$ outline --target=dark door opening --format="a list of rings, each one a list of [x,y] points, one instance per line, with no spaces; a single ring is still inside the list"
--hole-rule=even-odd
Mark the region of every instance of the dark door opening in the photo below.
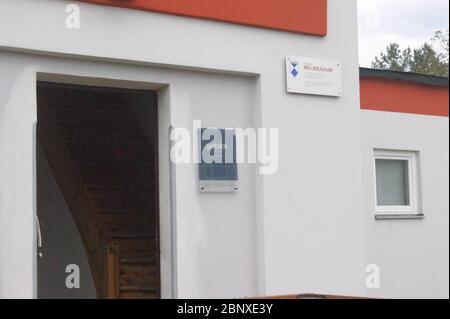
[[[158,171],[157,102],[156,92],[150,91],[96,87],[38,82],[37,88],[38,110],[37,139],[37,195],[38,215],[42,238],[42,257],[38,257],[37,277],[38,298],[160,298]]]

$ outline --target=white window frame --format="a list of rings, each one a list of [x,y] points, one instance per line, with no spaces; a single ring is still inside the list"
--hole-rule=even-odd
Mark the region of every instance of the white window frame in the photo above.
[[[375,203],[376,209],[376,215],[382,216],[385,215],[420,215],[419,208],[419,196],[418,173],[418,153],[410,151],[384,150],[374,149],[374,159],[373,163],[374,167]],[[409,205],[401,206],[386,206],[378,205],[377,182],[376,160],[380,160],[379,159],[407,161],[408,171]]]

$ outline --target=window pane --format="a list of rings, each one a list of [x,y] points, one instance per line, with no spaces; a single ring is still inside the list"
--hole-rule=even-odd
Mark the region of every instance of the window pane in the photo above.
[[[410,204],[409,184],[408,167],[408,161],[404,160],[396,160],[376,159],[376,170],[377,196],[378,206],[409,206]]]

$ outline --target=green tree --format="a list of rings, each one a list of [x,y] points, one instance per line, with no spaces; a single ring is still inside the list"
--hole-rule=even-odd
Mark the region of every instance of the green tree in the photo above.
[[[432,40],[439,48],[439,53],[441,60],[448,64],[449,62],[449,31],[448,29],[446,33],[445,33],[441,31],[436,32],[434,37]]]
[[[410,66],[410,71],[415,73],[433,75],[440,76],[444,76],[448,77],[448,64],[441,60],[440,56],[433,48],[429,43],[425,43],[419,48],[414,50],[412,60]]]
[[[410,64],[411,52],[410,48],[403,50],[400,49],[400,45],[397,43],[390,43],[386,48],[386,52],[382,52],[379,56],[377,56],[371,66],[376,69],[396,71],[406,71]]]
[[[405,72],[411,72],[423,74],[448,77],[449,73],[449,33],[447,29],[446,34],[440,31],[436,33],[431,42],[426,42],[420,47],[413,50],[409,47],[403,50],[400,47],[399,43],[391,43],[386,47],[386,51],[379,54],[372,63],[372,67],[376,69]],[[438,49],[434,49],[437,45]]]

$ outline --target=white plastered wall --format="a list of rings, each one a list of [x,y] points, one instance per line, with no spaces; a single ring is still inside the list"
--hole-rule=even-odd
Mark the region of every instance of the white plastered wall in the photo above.
[[[240,166],[241,191],[234,195],[208,194],[204,196],[198,192],[196,164],[177,165],[176,172],[178,182],[175,186],[177,205],[175,220],[177,232],[177,256],[173,259],[171,237],[172,222],[169,196],[170,182],[168,156],[169,125],[176,127],[184,127],[192,131],[192,120],[199,119],[207,126],[226,127],[254,127],[253,99],[256,78],[204,73],[122,65],[49,58],[12,53],[0,53],[2,63],[17,67],[4,73],[1,79],[2,83],[14,80],[17,72],[28,74],[20,88],[12,91],[17,98],[12,102],[6,103],[8,109],[17,110],[19,119],[31,110],[35,114],[36,100],[32,100],[24,109],[20,109],[30,92],[36,92],[36,80],[54,81],[81,84],[89,84],[155,89],[160,91],[160,135],[161,229],[162,289],[163,297],[172,297],[176,291],[178,297],[228,297],[256,295],[256,257],[254,165]],[[4,296],[19,297],[33,297],[33,255],[28,253],[33,251],[33,215],[30,209],[13,209],[8,211],[2,207],[1,215],[2,225],[20,218],[20,224],[11,231],[17,236],[8,241],[1,241],[2,255],[1,283]],[[25,201],[32,208],[34,201],[33,188],[21,190],[20,199],[10,196],[25,184],[33,185],[33,173],[30,167],[29,175],[25,175],[22,180],[12,185],[2,178],[2,194],[6,199],[1,204],[17,204]],[[9,140],[25,149],[29,148],[30,157],[14,161],[17,151],[2,153],[4,160],[10,160],[8,173],[13,174],[23,170],[23,164],[33,165],[33,137],[31,129],[30,134],[22,139],[9,135]],[[15,254],[20,251],[26,261],[18,260]],[[24,269],[20,271],[15,266],[18,261],[23,265]],[[13,122],[18,121],[6,113],[2,113]],[[178,280],[174,285],[173,281],[175,268]],[[27,278],[22,282],[16,280],[25,274]],[[2,129],[8,131],[7,123],[3,123]],[[31,117],[29,125],[33,125],[36,119]],[[9,236],[8,232],[2,232],[2,236]]]
[[[368,290],[368,296],[382,298],[448,298],[449,294],[449,178],[449,122],[448,117],[431,116],[373,111],[362,111],[363,162],[364,194],[364,211],[367,263],[378,265],[380,269],[380,288]],[[419,191],[421,202],[421,212],[426,216],[424,220],[375,220],[375,192],[373,156],[375,149],[414,151],[419,153],[419,172],[420,176]]]
[[[170,86],[171,125],[184,126],[197,116],[204,121],[204,125],[279,128],[279,169],[277,175],[255,176],[256,169],[244,166],[242,175],[243,189],[234,197],[223,195],[199,195],[195,190],[196,166],[176,167],[177,285],[178,297],[222,297],[283,294],[308,292],[353,295],[364,295],[364,242],[362,220],[361,154],[356,1],[329,0],[328,35],[323,38],[139,11],[81,4],[81,29],[65,28],[65,1],[0,0],[0,21],[9,27],[0,29],[0,49],[43,55],[47,58],[2,53],[0,64],[11,71],[2,74],[0,81],[8,87],[17,88],[1,92],[8,97],[2,99],[2,140],[8,153],[0,152],[2,171],[9,165],[11,174],[20,169],[14,189],[2,176],[2,196],[9,198],[2,203],[0,214],[1,223],[10,219],[15,227],[0,236],[16,237],[17,249],[0,241],[0,261],[6,265],[0,272],[1,283],[0,296],[18,296],[31,297],[32,265],[32,160],[31,126],[35,119],[35,103],[34,90],[36,72],[50,72],[165,84]],[[284,60],[287,54],[341,61],[343,66],[343,98],[334,98],[285,94]],[[22,263],[24,277],[17,281],[18,274],[12,265],[17,262]],[[18,201],[12,195],[17,193],[27,184]],[[181,72],[185,69],[215,72]],[[89,66],[83,66],[82,60],[90,60]],[[18,136],[12,134],[23,127]],[[56,56],[68,58],[59,60]]]

